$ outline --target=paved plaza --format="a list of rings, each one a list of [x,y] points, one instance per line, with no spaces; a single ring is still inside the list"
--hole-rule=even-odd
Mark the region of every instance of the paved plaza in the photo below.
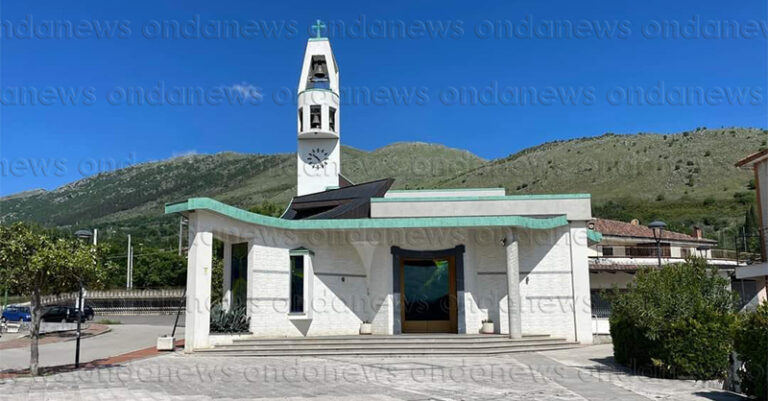
[[[675,380],[663,380],[631,375],[611,367],[609,344],[568,350],[494,357],[386,358],[230,358],[191,356],[178,353],[126,363],[119,366],[59,374],[40,378],[6,379],[0,383],[0,400],[239,400],[243,399],[282,400],[574,400],[744,400],[740,396],[720,390],[717,384]]]
[[[166,335],[171,333],[175,316],[167,315],[163,316],[123,316],[111,318],[122,323],[109,326],[110,331],[104,334],[83,339],[81,349],[81,361],[90,361],[114,356],[148,347],[154,347],[158,336]],[[65,341],[50,343],[43,342],[40,346],[40,366],[47,367],[70,364],[74,362],[75,348],[75,342],[73,337]],[[0,371],[12,369],[23,369],[29,367],[30,353],[28,346],[6,349],[0,346]],[[177,338],[183,338],[184,328],[177,328]],[[13,338],[6,334],[0,342],[1,346],[6,339]]]

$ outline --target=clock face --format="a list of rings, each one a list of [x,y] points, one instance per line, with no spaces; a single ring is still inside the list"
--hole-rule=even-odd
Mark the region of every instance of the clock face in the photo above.
[[[314,148],[309,151],[307,155],[307,160],[309,165],[316,169],[320,169],[326,166],[328,162],[328,153],[325,149],[319,148]]]

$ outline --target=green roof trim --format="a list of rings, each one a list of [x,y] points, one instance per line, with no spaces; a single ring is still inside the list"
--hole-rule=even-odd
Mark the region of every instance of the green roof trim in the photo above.
[[[588,229],[587,232],[587,236],[589,241],[592,241],[598,243],[602,241],[603,237],[602,233],[599,232],[592,229]]]
[[[371,198],[371,203],[392,202],[437,202],[446,201],[450,202],[455,201],[503,201],[526,200],[552,200],[575,199],[591,199],[591,194],[543,194],[541,195],[518,195],[496,196],[471,196],[461,197],[463,196],[453,197],[448,196],[442,197],[407,197]]]
[[[185,212],[197,210],[206,210],[226,216],[243,222],[281,229],[296,230],[308,230],[331,229],[343,230],[348,229],[422,228],[458,227],[518,227],[530,229],[551,229],[569,225],[568,221],[565,215],[542,218],[538,218],[522,216],[486,216],[399,218],[332,219],[302,220],[288,220],[262,215],[237,208],[209,198],[191,198],[186,201],[166,204],[165,209],[166,214]]]
[[[298,256],[303,255],[314,256],[314,251],[311,250],[304,247],[300,247],[292,249],[289,252],[290,256]]]
[[[458,192],[465,191],[469,192],[501,190],[506,190],[502,187],[494,187],[492,188],[458,188],[436,189],[429,189],[407,190],[389,190],[388,193],[399,193],[422,192]]]

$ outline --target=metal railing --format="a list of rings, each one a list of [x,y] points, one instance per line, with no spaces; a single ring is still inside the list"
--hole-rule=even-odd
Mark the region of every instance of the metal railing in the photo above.
[[[179,302],[184,302],[184,288],[173,288],[171,289],[145,290],[122,290],[88,291],[85,297],[87,305],[91,307],[97,315],[157,314],[174,314],[180,306]],[[74,304],[77,297],[77,292],[41,296],[42,305]],[[29,304],[27,302],[18,304]]]

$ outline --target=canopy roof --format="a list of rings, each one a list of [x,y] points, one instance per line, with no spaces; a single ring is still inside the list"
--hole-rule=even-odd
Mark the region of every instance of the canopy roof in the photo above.
[[[568,225],[569,223],[565,215],[543,217],[511,216],[485,216],[402,218],[365,218],[343,219],[316,219],[290,220],[261,215],[231,206],[209,198],[191,198],[186,201],[166,204],[165,209],[166,214],[191,212],[197,210],[205,210],[247,223],[276,228],[294,230],[334,229],[338,230],[361,229],[408,228],[471,227],[517,227],[531,229],[551,229]]]

